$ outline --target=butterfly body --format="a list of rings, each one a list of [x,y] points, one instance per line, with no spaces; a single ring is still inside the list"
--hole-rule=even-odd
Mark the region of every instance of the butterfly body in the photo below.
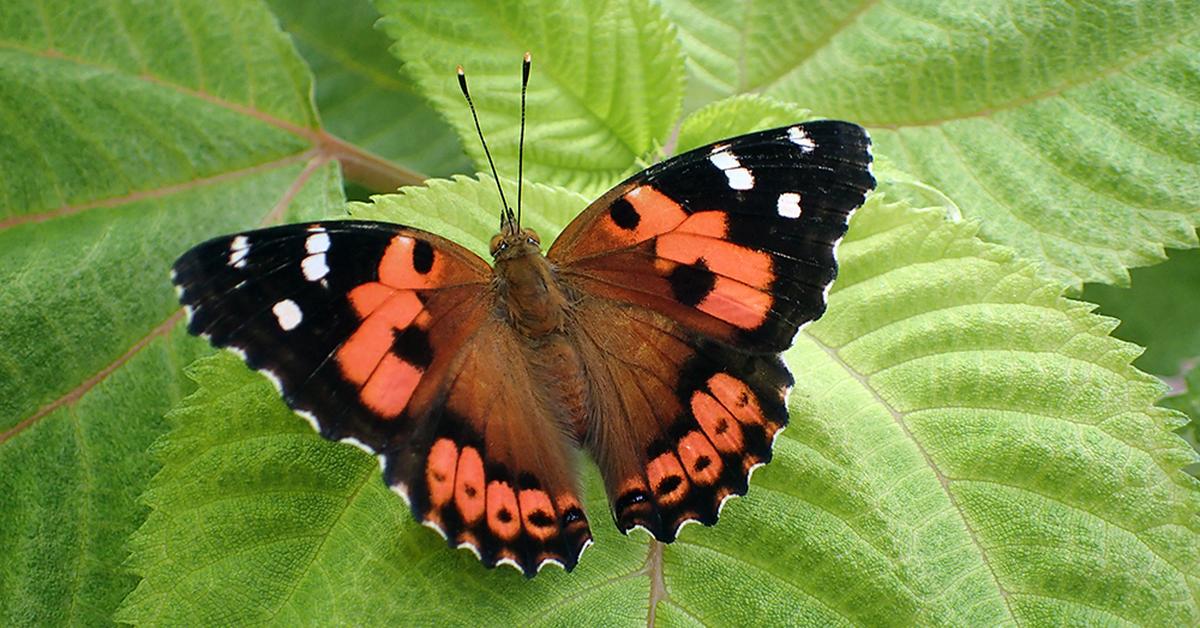
[[[380,458],[384,481],[407,500],[416,519],[440,532],[452,546],[471,548],[486,565],[511,564],[530,576],[550,562],[572,569],[592,537],[575,477],[577,451],[591,454],[603,478],[613,518],[621,532],[640,527],[670,543],[687,522],[714,523],[728,498],[747,493],[750,472],[770,460],[773,441],[788,421],[786,398],[794,379],[779,357],[803,324],[820,316],[836,269],[834,248],[873,183],[866,131],[847,122],[817,121],[750,134],[690,151],[634,175],[589,205],[543,253],[539,236],[509,220],[491,242],[492,264],[438,235],[394,224],[338,220],[277,227],[214,239],[189,251],[176,263],[173,276],[189,315],[189,331],[241,352],[250,366],[269,373],[288,403],[327,438],[354,443]]]
[[[571,300],[549,261],[541,253],[537,236],[532,230],[524,229],[515,234],[500,234],[493,238],[494,276],[493,284],[511,323],[518,332],[532,340],[563,331]]]

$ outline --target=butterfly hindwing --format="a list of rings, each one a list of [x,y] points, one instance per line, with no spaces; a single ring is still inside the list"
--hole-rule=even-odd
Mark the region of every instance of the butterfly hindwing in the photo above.
[[[837,273],[834,248],[846,231],[849,216],[874,186],[870,167],[869,139],[861,126],[825,119],[742,136],[684,153],[635,175],[594,202],[562,234],[548,254],[584,292],[642,305],[667,314],[697,332],[751,350],[779,352],[788,347],[800,325],[819,317],[825,309],[825,292]]]
[[[462,350],[444,394],[446,401],[418,418],[420,428],[389,457],[384,479],[407,498],[416,518],[437,530],[451,546],[471,548],[488,567],[508,563],[531,577],[546,564],[555,563],[570,571],[592,538],[575,483],[575,466],[570,444],[562,436],[555,417],[536,392],[527,348],[504,320],[486,317]]]
[[[586,354],[593,357],[592,383],[599,419],[591,424],[584,442],[600,466],[618,528],[625,532],[640,525],[662,542],[672,542],[683,524],[691,520],[711,526],[727,498],[745,494],[752,468],[769,461],[774,437],[787,425],[786,395],[794,381],[777,355],[752,354],[697,336],[675,321],[650,309],[616,302],[591,299],[577,309],[578,333]]]

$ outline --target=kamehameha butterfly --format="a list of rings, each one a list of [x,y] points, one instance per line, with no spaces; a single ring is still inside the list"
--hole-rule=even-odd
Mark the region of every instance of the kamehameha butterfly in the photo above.
[[[630,177],[589,205],[542,254],[539,235],[520,224],[521,198],[514,215],[501,194],[500,232],[491,240],[492,264],[445,238],[398,224],[337,220],[281,226],[216,238],[187,251],[175,264],[173,277],[189,315],[188,330],[241,353],[250,367],[269,373],[288,403],[328,439],[349,441],[380,457],[384,481],[408,501],[415,519],[439,531],[452,546],[469,547],[489,566],[512,564],[530,577],[549,562],[571,570],[592,538],[577,487],[573,456],[578,447],[590,452],[601,470],[616,525],[623,532],[641,526],[661,542],[672,542],[687,521],[713,525],[728,497],[746,494],[750,472],[771,459],[773,440],[789,420],[785,399],[794,380],[780,358],[802,325],[821,316],[836,269],[834,250],[855,210],[874,186],[867,133],[852,123],[822,119],[739,136],[675,156]],[[523,61],[521,152],[530,59]],[[479,127],[461,67],[458,81]]]

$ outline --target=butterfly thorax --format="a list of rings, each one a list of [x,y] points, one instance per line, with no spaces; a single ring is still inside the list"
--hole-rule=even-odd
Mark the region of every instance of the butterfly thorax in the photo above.
[[[493,238],[492,249],[495,258],[494,273],[495,286],[500,306],[512,324],[522,335],[535,340],[560,332],[564,329],[569,300],[548,259],[541,253],[536,233],[527,228],[518,233],[504,233]]]

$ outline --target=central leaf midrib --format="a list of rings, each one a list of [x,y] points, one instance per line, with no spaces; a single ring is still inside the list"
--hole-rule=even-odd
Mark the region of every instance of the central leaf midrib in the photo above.
[[[316,143],[317,128],[306,126],[302,123],[283,119],[247,104],[230,101],[200,89],[195,89],[174,83],[152,74],[138,74],[120,67],[93,62],[67,54],[56,49],[37,50],[12,41],[0,40],[0,49],[7,49],[41,59],[54,60],[102,71],[123,77],[132,82],[139,82],[165,88],[176,92],[226,109],[249,117],[299,137],[310,143]]]
[[[319,535],[320,540],[314,549],[307,565],[299,571],[287,594],[263,622],[269,622],[275,619],[284,608],[291,600],[297,591],[302,580],[307,577],[309,572],[319,556],[329,538],[333,535],[333,531],[345,516],[360,494],[374,475],[376,468],[372,465],[363,465],[367,471],[361,474],[359,482],[350,495],[346,497],[345,505],[337,514],[329,525],[326,533]]]
[[[987,554],[986,550],[950,488],[950,480],[941,470],[920,441],[911,431],[904,418],[904,414],[892,406],[869,381],[867,377],[859,372],[842,358],[836,348],[826,344],[807,330],[800,331],[826,354],[833,362],[853,378],[863,389],[869,393],[877,404],[887,410],[904,435],[913,445],[921,455],[927,467],[933,472],[949,503],[957,513],[972,543],[989,573],[1003,601],[1010,620],[1017,621],[1009,598],[1011,594],[1003,586]]]

